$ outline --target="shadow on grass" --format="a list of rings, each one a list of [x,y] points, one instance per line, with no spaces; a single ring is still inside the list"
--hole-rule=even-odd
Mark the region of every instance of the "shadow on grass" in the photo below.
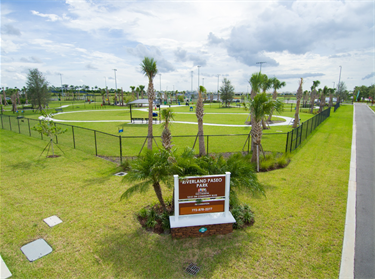
[[[240,262],[244,255],[249,249],[248,243],[259,237],[249,228],[243,231],[236,231],[231,234],[207,237],[176,240],[172,240],[171,235],[158,235],[144,231],[140,228],[129,234],[118,232],[109,235],[98,243],[99,250],[98,254],[101,260],[113,268],[113,277],[120,277],[155,278],[192,278],[189,274],[184,271],[188,264],[192,262],[198,265],[200,269],[197,277],[211,278],[217,269],[223,270],[232,269],[233,262]],[[242,246],[244,239],[247,243],[247,247]]]

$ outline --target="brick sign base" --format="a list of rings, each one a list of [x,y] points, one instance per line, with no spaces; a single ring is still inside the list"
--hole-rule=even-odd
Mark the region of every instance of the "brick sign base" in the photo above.
[[[209,236],[216,235],[224,235],[232,232],[233,230],[233,224],[231,223],[224,223],[226,224],[205,225],[186,227],[172,228],[171,230],[171,234],[173,239],[178,239],[192,237],[192,238]],[[203,232],[198,231],[203,227],[207,228],[207,231]]]

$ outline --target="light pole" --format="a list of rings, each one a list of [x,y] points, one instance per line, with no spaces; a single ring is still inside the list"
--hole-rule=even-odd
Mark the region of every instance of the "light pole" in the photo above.
[[[335,82],[333,82],[333,88],[335,88]]]
[[[112,69],[114,70],[115,80],[115,84],[116,94],[117,92],[117,84],[116,73],[117,69]]]
[[[219,101],[219,78],[220,74],[218,74],[217,77],[218,78],[217,85],[217,101]]]
[[[255,63],[260,65],[260,74],[261,72],[262,64],[267,63],[265,62],[257,62]]]
[[[61,84],[62,96],[63,98],[63,92],[62,79],[62,75],[60,72],[59,76],[60,74]]]
[[[193,90],[193,71],[191,71],[191,93]]]
[[[339,80],[337,90],[338,97],[337,95],[338,99],[338,103],[340,99],[340,97],[339,93],[340,95],[339,88],[340,84],[341,74],[342,66],[338,66],[340,67]]]
[[[105,88],[107,89],[106,77],[104,75],[105,81]]]
[[[200,81],[200,67],[202,67],[198,65],[197,68],[198,66],[198,89],[199,91]]]

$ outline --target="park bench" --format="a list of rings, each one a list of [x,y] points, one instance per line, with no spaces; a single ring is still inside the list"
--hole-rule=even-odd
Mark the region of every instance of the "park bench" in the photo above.
[[[18,117],[17,115],[17,119],[21,119],[25,117],[23,115],[19,115]]]
[[[58,112],[63,112],[62,108],[55,108],[55,111]]]
[[[294,119],[295,118],[291,119],[288,125],[293,125],[294,123]],[[300,117],[297,124],[298,125],[300,125],[301,121]]]

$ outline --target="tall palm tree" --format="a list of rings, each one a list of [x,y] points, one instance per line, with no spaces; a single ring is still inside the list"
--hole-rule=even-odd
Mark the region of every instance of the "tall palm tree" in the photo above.
[[[263,82],[263,76],[260,71],[259,73],[253,73],[251,77],[250,78],[249,83],[251,87],[251,91],[250,98],[252,100],[254,100],[255,96],[260,92],[261,86]],[[251,119],[250,120],[251,126],[255,125],[254,120],[253,112],[251,108],[250,109],[250,115]],[[251,141],[251,150],[254,150],[253,141]],[[250,133],[248,134],[251,134],[251,130]]]
[[[157,67],[156,62],[153,58],[145,57],[140,66],[144,75],[148,77],[149,82],[147,91],[148,95],[148,101],[149,105],[148,114],[149,121],[148,122],[148,142],[147,147],[150,151],[152,148],[152,143],[153,135],[152,124],[153,114],[152,116],[153,103],[155,96],[154,86],[153,83],[153,79],[156,75],[158,71]]]
[[[320,103],[320,107],[319,112],[322,112],[324,108],[325,104],[325,100],[329,93],[329,90],[327,86],[325,86],[322,91],[321,94]]]
[[[320,82],[319,80],[315,80],[317,81],[313,81],[313,84],[311,88],[311,101],[310,99],[311,104],[311,108],[310,113],[312,114],[313,112],[314,104],[317,93],[316,88],[319,86]]]
[[[169,108],[165,109],[164,108],[161,112],[161,118],[163,121],[162,127],[164,128],[161,136],[162,140],[162,144],[164,148],[168,151],[170,151],[172,147],[171,142],[172,144],[172,138],[171,133],[169,129],[169,125],[171,120],[174,120],[174,115],[171,109]]]
[[[249,106],[253,116],[252,122],[253,122],[251,130],[252,144],[256,148],[254,149],[251,161],[256,163],[258,160],[258,155],[257,148],[261,148],[262,129],[261,122],[263,118],[264,120],[265,115],[269,114],[272,109],[276,110],[277,112],[281,112],[283,109],[283,104],[278,100],[275,101],[267,97],[266,93],[262,93],[255,96],[253,100],[250,100]]]
[[[203,93],[207,91],[206,90],[203,86],[200,86],[198,92],[198,98],[196,106],[196,115],[198,123],[198,127],[199,147],[199,156],[207,155],[206,154],[205,145],[204,141],[203,124],[204,109],[203,106]]]
[[[303,92],[303,107],[305,107],[307,103],[309,92],[310,91],[306,90]]]
[[[298,90],[297,89],[296,98],[297,100],[296,109],[294,121],[293,128],[297,128],[297,127],[299,123],[299,112],[300,104],[302,96],[302,90],[303,78],[301,78]]]
[[[275,77],[269,79],[271,82],[272,86],[274,90],[272,98],[275,100],[277,99],[277,90],[285,86],[286,86],[286,84],[285,82],[281,82]],[[271,121],[273,112],[272,110],[270,114],[269,113],[268,121]]]

